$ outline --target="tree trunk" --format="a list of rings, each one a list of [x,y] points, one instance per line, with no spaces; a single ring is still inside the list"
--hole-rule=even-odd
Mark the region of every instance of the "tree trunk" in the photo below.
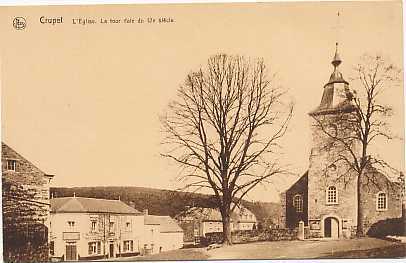
[[[364,236],[363,221],[363,212],[362,199],[363,199],[361,186],[362,182],[361,178],[362,174],[361,174],[357,176],[357,226],[356,235],[357,237],[361,237]]]
[[[223,245],[232,245],[231,225],[230,219],[230,215],[228,214],[224,215],[222,215],[223,227]]]

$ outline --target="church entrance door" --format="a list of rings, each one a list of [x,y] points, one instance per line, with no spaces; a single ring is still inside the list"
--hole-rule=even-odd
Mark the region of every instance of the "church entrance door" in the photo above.
[[[324,237],[336,239],[339,237],[339,226],[338,221],[336,218],[332,217],[329,217],[325,219],[324,224]]]

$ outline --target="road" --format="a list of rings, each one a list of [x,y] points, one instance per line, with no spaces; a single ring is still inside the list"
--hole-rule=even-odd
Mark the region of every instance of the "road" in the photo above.
[[[236,244],[232,246],[221,247],[213,250],[208,250],[205,248],[189,248],[163,252],[162,253],[146,256],[142,256],[127,258],[118,258],[113,260],[118,261],[136,261],[141,260],[146,261],[169,260],[213,260],[236,259],[289,259],[334,258],[369,258],[392,257],[406,257],[406,244],[402,244],[375,238],[363,238],[361,239],[335,240],[325,240],[287,241],[259,242],[243,244]]]
[[[307,240],[305,241],[290,241],[268,242],[263,242],[243,244],[239,244],[228,247],[224,247],[208,251],[209,259],[286,259],[311,258],[334,257],[335,254],[340,255],[344,252],[366,250],[393,246],[394,243],[389,241],[371,238],[363,238],[361,239],[335,240],[324,241],[326,240],[314,241]]]

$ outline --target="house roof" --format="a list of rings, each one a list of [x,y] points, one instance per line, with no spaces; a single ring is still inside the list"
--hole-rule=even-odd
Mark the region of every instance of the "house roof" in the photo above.
[[[78,197],[64,197],[60,198],[54,198],[50,200],[51,208],[51,212],[56,213],[68,213],[70,212],[75,213],[80,212],[89,213],[105,213],[128,214],[135,214],[140,215],[142,213],[119,200],[112,200],[92,198]]]
[[[184,218],[190,217],[204,221],[216,221],[221,222],[222,220],[221,214],[219,210],[219,209],[212,208],[198,207],[193,207],[178,216],[180,217],[186,217]],[[256,218],[254,214],[246,208],[244,207],[236,207],[234,211],[231,215],[231,221],[234,222],[256,222]],[[245,218],[242,216],[243,214],[252,215],[252,218]]]
[[[182,228],[177,224],[175,220],[168,216],[145,215],[144,220],[144,224],[149,225],[159,225],[160,227],[160,232],[163,233],[183,232]]]

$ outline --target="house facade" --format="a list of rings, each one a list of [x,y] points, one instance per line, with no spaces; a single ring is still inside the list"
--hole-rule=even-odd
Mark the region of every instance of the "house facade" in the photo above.
[[[51,180],[54,176],[45,173],[29,161],[6,144],[2,142],[2,190],[3,236],[3,257],[5,261],[46,261],[48,258],[48,237],[50,204],[49,197],[49,189]]]
[[[50,248],[50,256],[55,259],[60,260],[86,260],[132,256],[140,254],[143,239],[144,225],[144,218],[142,213],[131,207],[119,200],[111,200],[91,198],[75,197],[51,198],[51,207]]]
[[[337,49],[332,62],[334,69],[327,84],[325,84],[320,105],[310,114],[312,133],[312,143],[309,161],[309,168],[288,190],[281,194],[282,210],[281,220],[287,228],[296,228],[300,220],[308,227],[308,235],[312,237],[335,238],[348,238],[355,235],[357,227],[357,175],[347,162],[337,160],[351,159],[350,153],[340,144],[332,142],[325,129],[334,132],[341,138],[350,138],[355,137],[354,131],[345,125],[353,115],[354,108],[351,101],[352,95],[349,89],[349,84],[343,77],[339,69],[341,62]],[[401,185],[391,180],[370,165],[365,170],[361,182],[360,196],[364,213],[363,217],[365,233],[368,233],[373,226],[384,221],[401,217],[401,195],[402,189]],[[353,141],[351,145],[354,152],[361,148],[357,141]]]

